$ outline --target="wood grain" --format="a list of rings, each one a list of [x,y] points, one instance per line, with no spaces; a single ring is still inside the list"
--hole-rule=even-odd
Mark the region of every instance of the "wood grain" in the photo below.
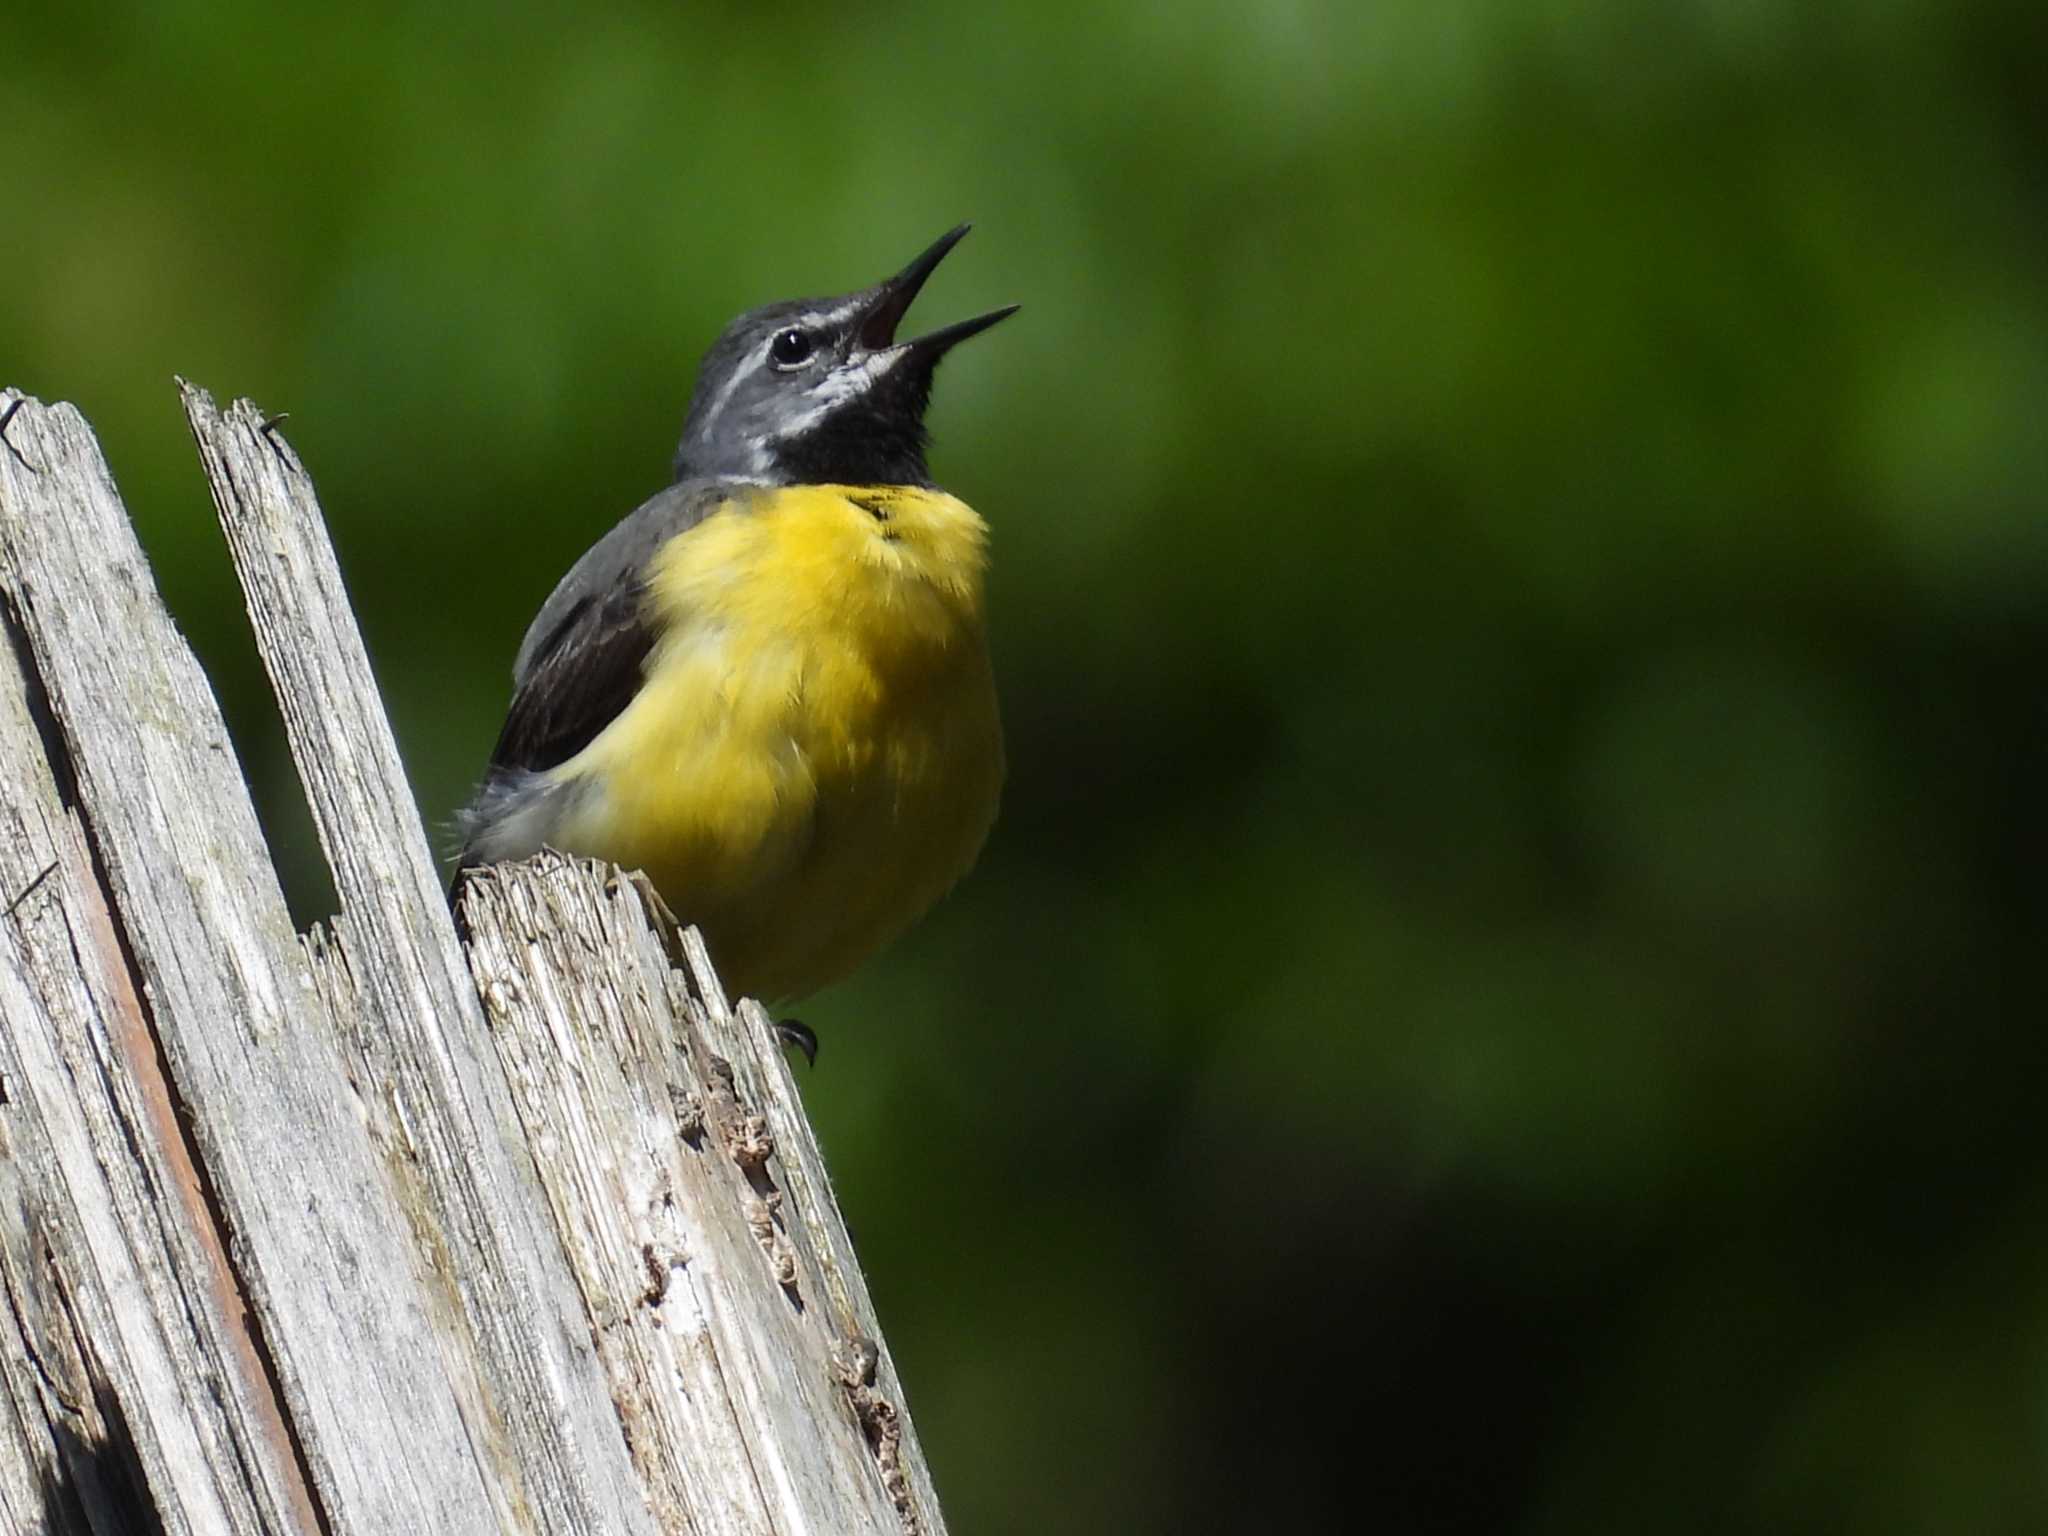
[[[163,607],[89,427],[73,408],[0,397],[0,1136],[0,1531],[114,1532],[564,1533],[943,1536],[944,1523],[817,1146],[766,1015],[728,1004],[700,944],[619,872],[555,856],[475,873],[463,895],[464,943],[450,914],[308,477],[273,422],[185,386],[183,400],[342,906],[331,927],[295,934],[211,690]]]

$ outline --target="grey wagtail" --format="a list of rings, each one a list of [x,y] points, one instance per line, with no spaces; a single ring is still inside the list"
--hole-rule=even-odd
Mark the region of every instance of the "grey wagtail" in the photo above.
[[[969,226],[944,235],[891,279],[842,297],[771,304],[734,320],[703,359],[668,487],[621,521],[573,565],[534,618],[515,657],[513,699],[481,788],[460,818],[460,868],[530,855],[544,845],[642,870],[677,917],[700,926],[721,977],[734,994],[787,1003],[841,977],[915,921],[970,868],[993,822],[1003,773],[1002,739],[982,616],[987,525],[968,505],[936,487],[927,468],[924,418],[936,365],[952,347],[1014,313],[1011,305],[899,343],[896,329],[924,282]]]

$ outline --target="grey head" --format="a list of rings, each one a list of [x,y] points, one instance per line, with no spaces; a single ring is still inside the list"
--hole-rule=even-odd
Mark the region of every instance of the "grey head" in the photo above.
[[[937,240],[894,277],[842,297],[782,302],[750,311],[733,322],[704,357],[674,462],[675,478],[739,478],[769,483],[930,484],[924,453],[928,440],[923,421],[935,368],[949,348],[1016,312],[1010,305],[900,343],[895,331],[927,278],[971,226],[963,224]]]

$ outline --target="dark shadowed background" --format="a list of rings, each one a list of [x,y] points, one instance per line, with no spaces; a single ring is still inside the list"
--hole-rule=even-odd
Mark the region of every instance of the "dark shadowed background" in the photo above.
[[[873,281],[962,217],[979,222],[918,307],[928,325],[1015,300],[1025,312],[941,370],[934,469],[994,524],[993,628],[1013,759],[1004,815],[978,872],[912,939],[802,1012],[826,1043],[806,1088],[958,1532],[2043,1530],[2048,1516],[2048,1137],[2040,1125],[2048,522],[2048,20],[2037,0],[1021,4],[311,6],[160,0],[11,12],[0,40],[0,380],[81,405],[99,429],[170,600],[217,682],[304,920],[331,900],[170,384],[174,372],[277,411],[318,481],[425,814],[443,824],[490,748],[523,624],[571,559],[662,481],[700,350],[738,308]]]

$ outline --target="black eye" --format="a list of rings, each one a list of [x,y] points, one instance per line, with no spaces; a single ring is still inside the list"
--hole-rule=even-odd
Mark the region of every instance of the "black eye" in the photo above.
[[[810,336],[801,329],[792,328],[779,332],[771,342],[770,359],[777,368],[792,369],[800,366],[809,360],[813,351],[813,344]]]

